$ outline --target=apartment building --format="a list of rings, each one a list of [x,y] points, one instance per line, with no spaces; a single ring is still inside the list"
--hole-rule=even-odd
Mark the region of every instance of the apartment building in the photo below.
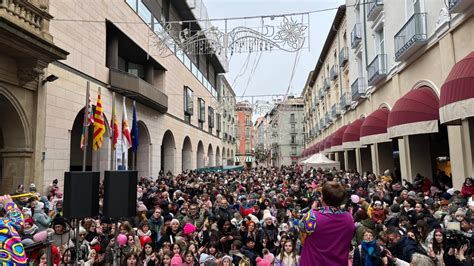
[[[251,104],[247,101],[243,101],[236,104],[236,119],[237,121],[236,126],[237,148],[234,159],[235,165],[243,165],[247,167],[252,167],[254,164],[253,148],[252,144],[253,140],[253,136],[252,131],[253,127],[252,118],[253,110]]]

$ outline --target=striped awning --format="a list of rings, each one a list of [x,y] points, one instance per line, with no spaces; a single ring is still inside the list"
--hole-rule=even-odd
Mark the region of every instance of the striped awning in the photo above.
[[[234,157],[234,162],[240,163],[240,158],[237,156]]]
[[[450,72],[450,73],[441,88],[439,106],[440,123],[444,123],[465,118],[474,116],[474,52],[471,52],[470,54],[454,65]]]
[[[437,96],[431,88],[425,86],[411,90],[402,97],[397,100],[393,108],[390,112],[388,118],[388,125],[387,129],[389,138],[394,138],[411,135],[434,133],[438,132],[439,108],[439,101]]]
[[[251,156],[246,156],[245,161],[246,163],[253,162],[253,157]]]

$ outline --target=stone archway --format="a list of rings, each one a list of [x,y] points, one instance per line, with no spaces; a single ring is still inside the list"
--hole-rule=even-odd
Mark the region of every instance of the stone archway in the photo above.
[[[198,142],[197,151],[197,168],[200,168],[204,167],[204,149],[202,141],[200,141]]]
[[[222,166],[222,162],[221,158],[220,149],[218,146],[216,149],[215,161],[215,165],[218,166]]]
[[[182,171],[191,170],[192,168],[192,146],[190,138],[187,136],[186,136],[183,143],[182,150]]]
[[[168,172],[170,172],[174,174],[175,168],[175,153],[176,149],[174,137],[173,133],[169,130],[167,130],[164,135],[161,147],[161,170],[163,170],[165,174]]]
[[[138,173],[138,177],[145,176],[150,176],[151,157],[150,155],[151,147],[151,142],[150,135],[148,129],[146,125],[143,121],[137,121],[138,135],[138,143],[139,143],[137,151],[136,160],[136,166]]]
[[[4,95],[0,90],[0,113],[4,115],[0,115],[0,193],[11,193],[16,190],[16,187],[21,184],[25,185],[30,180],[24,180],[31,175],[31,167],[33,151],[29,146],[28,126],[26,122],[26,117],[20,105],[14,101],[14,98],[8,97],[9,95]]]
[[[222,165],[225,166],[227,165],[227,155],[225,147],[223,147],[222,150]]]
[[[215,165],[214,157],[214,153],[213,149],[212,144],[209,144],[208,148],[207,157],[208,162],[207,165],[208,166],[210,167]]]
[[[94,128],[92,123],[88,128],[87,150],[86,161],[86,171],[96,171],[101,172],[101,176],[104,171],[110,169],[110,140],[106,131],[103,137],[102,147],[97,151],[93,151],[92,147],[93,139],[93,134]],[[83,159],[83,151],[81,147],[81,140],[83,128],[84,112],[84,108],[82,108],[75,117],[71,131],[70,140],[69,171],[82,171]],[[104,123],[108,124],[109,123],[104,114]],[[95,106],[93,106],[93,113],[95,109]]]

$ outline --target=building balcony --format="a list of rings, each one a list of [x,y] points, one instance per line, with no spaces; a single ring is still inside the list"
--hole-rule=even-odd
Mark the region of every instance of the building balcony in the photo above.
[[[335,64],[335,65],[332,66],[330,70],[330,77],[332,81],[336,80],[339,74],[339,66]]]
[[[320,99],[323,99],[325,96],[325,90],[322,88],[319,89],[319,94],[318,95]]]
[[[326,122],[324,118],[321,118],[319,122],[320,128],[321,131],[324,127],[325,129],[326,123],[324,122]]]
[[[143,80],[135,75],[116,69],[111,68],[109,72],[109,77],[110,89],[120,94],[137,101],[138,102],[162,113],[166,113],[168,109],[168,96],[158,89],[149,83]]]
[[[383,0],[371,0],[373,1],[367,2],[367,19],[368,21],[372,21],[375,20],[382,10],[383,8]]]
[[[328,125],[332,124],[333,120],[331,116],[331,113],[329,112],[327,112],[324,118],[326,126],[330,126]]]
[[[381,80],[386,77],[387,73],[387,59],[386,61],[387,55],[385,54],[378,54],[372,61],[369,65],[367,70],[368,74],[368,85],[371,86],[375,85],[375,84]]]
[[[361,77],[360,77],[354,81],[351,86],[352,100],[353,101],[358,101],[361,97],[365,95],[366,89],[365,83],[365,79]]]
[[[348,47],[342,47],[339,53],[339,65],[342,67],[344,67],[348,61],[349,59],[349,52]]]
[[[351,98],[349,94],[347,93],[343,93],[340,98],[340,102],[339,103],[340,107],[339,107],[341,111],[346,109],[346,108],[350,107],[351,103]]]
[[[467,10],[472,4],[473,3],[472,0],[449,0],[449,6],[448,6],[451,13],[462,13],[462,12]]]
[[[341,111],[339,103],[335,103],[331,108],[331,117],[334,119],[340,116],[341,115]]]
[[[351,48],[355,49],[360,43],[362,39],[361,27],[361,23],[356,23],[353,28],[351,32]]]
[[[324,78],[323,85],[323,89],[325,90],[329,90],[331,86],[331,82],[330,78]]]
[[[416,13],[411,17],[394,37],[395,43],[395,59],[398,61],[405,60],[426,43],[427,39],[426,13]]]

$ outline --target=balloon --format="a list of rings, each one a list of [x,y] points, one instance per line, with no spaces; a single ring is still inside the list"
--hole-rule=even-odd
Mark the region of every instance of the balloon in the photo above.
[[[36,242],[41,242],[46,241],[47,237],[47,231],[45,230],[37,233],[33,236],[33,240]]]
[[[143,248],[146,243],[152,243],[152,238],[151,240],[150,236],[145,235],[140,238],[140,243],[142,247]]]
[[[127,236],[123,234],[119,234],[117,237],[117,241],[120,246],[124,246],[127,242]]]

